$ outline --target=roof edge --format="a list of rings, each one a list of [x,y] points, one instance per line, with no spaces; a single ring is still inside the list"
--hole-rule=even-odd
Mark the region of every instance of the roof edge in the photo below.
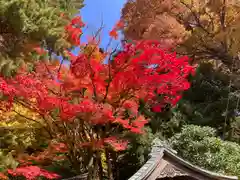
[[[176,161],[180,164],[184,165],[183,166],[187,167],[192,170],[199,173],[204,174],[206,176],[213,178],[217,178],[229,180],[238,180],[238,177],[236,176],[229,176],[218,173],[213,172],[202,168],[187,161],[178,156],[170,150],[166,148],[161,147],[164,149],[164,153],[165,153],[169,156],[174,157]]]
[[[167,148],[162,145],[154,145],[150,154],[151,157],[150,158],[135,174],[128,179],[129,180],[147,180],[147,179],[152,171],[153,172],[157,167],[164,154],[173,158],[180,164],[194,171],[202,174],[208,177],[216,179],[229,180],[238,180],[238,177],[236,176],[229,176],[213,172],[204,169],[189,162],[184,160],[185,159],[180,158],[174,150]]]
[[[153,153],[150,154],[151,157],[150,158],[135,174],[131,176],[128,180],[146,180],[149,175],[155,170],[159,163],[159,162],[162,158],[164,154],[164,149],[159,149],[158,153],[155,154]]]

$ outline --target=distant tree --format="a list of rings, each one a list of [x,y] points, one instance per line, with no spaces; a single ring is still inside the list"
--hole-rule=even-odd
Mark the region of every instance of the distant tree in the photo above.
[[[185,29],[183,25],[173,16],[177,13],[182,13],[184,9],[180,5],[177,1],[173,0],[157,0],[153,1],[147,0],[128,0],[123,9],[122,10],[122,19],[125,24],[123,31],[126,39],[130,39],[135,40],[143,39],[160,40],[163,47],[171,48],[185,40],[188,34]]]
[[[217,134],[224,138],[229,140],[233,140],[232,137],[234,133],[235,135],[235,130],[240,127],[235,125],[236,121],[237,114],[235,113],[239,111],[239,90],[231,84],[229,87],[229,82],[230,76],[221,72],[214,70],[212,63],[200,63],[197,74],[192,80],[192,86],[188,91],[184,93],[183,98],[179,104],[178,109],[182,113],[186,116],[185,123],[188,123],[198,125],[205,125],[213,127],[217,129]],[[236,137],[234,134],[236,142],[240,140],[240,136]]]
[[[153,1],[145,0],[128,0],[122,11],[122,18],[125,22],[124,34],[127,39],[153,39],[162,41],[171,38],[172,42],[180,45],[179,53],[180,52],[190,55],[195,60],[210,60],[214,59],[222,62],[230,68],[232,64],[236,64],[238,62],[233,62],[238,55],[240,38],[238,34],[240,26],[239,27],[240,14],[238,13],[240,9],[240,5],[239,1],[229,0],[194,0],[190,1],[184,0],[174,0],[176,1],[168,0]]]

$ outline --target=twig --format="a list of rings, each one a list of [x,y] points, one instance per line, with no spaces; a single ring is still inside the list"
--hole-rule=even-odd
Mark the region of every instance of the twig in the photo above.
[[[108,94],[109,88],[113,78],[111,75],[111,61],[110,63],[112,55],[117,51],[117,47],[118,47],[117,45],[116,47],[110,54],[108,60],[108,66],[109,76],[108,83],[106,87],[106,93],[103,100],[104,103],[106,99]]]

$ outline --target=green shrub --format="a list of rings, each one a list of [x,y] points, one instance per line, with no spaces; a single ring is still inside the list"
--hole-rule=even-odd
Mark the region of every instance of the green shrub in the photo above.
[[[218,137],[214,137],[216,136],[216,132],[213,128],[207,127],[203,127],[192,125],[187,125],[189,126],[184,126],[181,132],[173,136],[169,141],[173,149],[177,151],[180,156],[196,165],[209,170],[212,171],[229,175],[235,175],[240,177],[240,146],[236,143],[222,140]]]

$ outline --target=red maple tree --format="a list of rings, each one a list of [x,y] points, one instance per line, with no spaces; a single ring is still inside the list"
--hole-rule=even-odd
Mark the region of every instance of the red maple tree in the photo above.
[[[111,167],[111,163],[109,155],[109,150],[113,150],[117,151],[126,149],[129,140],[122,138],[124,131],[135,133],[143,133],[143,126],[149,122],[145,117],[138,112],[139,103],[139,99],[143,100],[155,110],[160,111],[162,106],[166,104],[176,105],[180,98],[183,91],[188,89],[190,85],[187,79],[190,73],[194,73],[194,67],[190,66],[188,57],[176,57],[176,54],[168,53],[159,48],[160,44],[154,41],[141,41],[130,44],[123,44],[122,50],[117,55],[112,52],[107,54],[108,63],[104,64],[92,55],[97,48],[97,44],[88,54],[81,52],[76,56],[68,52],[70,60],[70,67],[59,66],[50,62],[39,62],[35,64],[35,70],[30,72],[23,68],[12,78],[0,77],[0,91],[6,97],[1,102],[1,106],[7,110],[11,109],[11,105],[16,102],[39,114],[44,122],[43,126],[56,143],[52,148],[47,150],[51,155],[56,157],[56,152],[62,152],[69,161],[74,169],[80,173],[88,172],[89,176],[102,176],[101,167],[101,153],[104,152],[107,158],[108,172],[109,179],[112,179]],[[14,171],[8,171],[13,175],[23,175],[29,179],[33,179],[38,176],[45,176],[51,179],[57,178],[56,174],[50,174],[38,167],[32,166],[26,164]],[[75,17],[72,22],[66,29],[75,45],[80,45],[79,37],[82,33],[81,28],[84,25],[79,17]],[[46,152],[35,157],[35,160],[42,160],[50,155]],[[109,33],[117,39],[117,27]],[[157,94],[162,96],[161,101],[157,100]],[[116,26],[120,26],[119,22]]]

